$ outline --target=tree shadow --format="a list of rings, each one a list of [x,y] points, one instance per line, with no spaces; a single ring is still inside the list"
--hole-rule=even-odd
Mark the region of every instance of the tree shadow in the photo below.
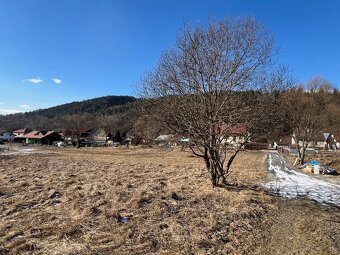
[[[237,192],[247,190],[257,191],[261,191],[265,189],[259,185],[249,185],[233,183],[227,183],[225,184],[219,184],[218,187],[221,188],[225,189],[229,191],[233,191]]]

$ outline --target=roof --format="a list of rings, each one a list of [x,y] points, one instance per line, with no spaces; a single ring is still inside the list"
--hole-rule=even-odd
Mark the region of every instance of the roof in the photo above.
[[[322,142],[326,141],[329,137],[329,136],[333,134],[329,133],[331,132],[321,131],[319,132],[315,135],[315,136],[313,140],[316,141],[322,141]]]
[[[94,137],[95,136],[99,136],[106,137],[107,136],[107,132],[102,128],[99,128],[97,129],[93,132]]]
[[[44,136],[45,137],[50,135],[51,134],[56,133],[56,132],[52,130],[53,131],[47,131]]]
[[[217,128],[216,132],[220,133],[223,132],[226,134],[231,135],[245,135],[247,132],[247,126],[243,124],[237,124],[230,126],[229,126],[226,124],[224,124]]]
[[[172,135],[160,135],[154,140],[157,141],[168,141],[172,140],[174,136]]]
[[[24,138],[29,138],[40,139],[44,137],[44,135],[39,131],[32,131],[22,136]]]
[[[246,126],[241,124],[236,124],[238,125],[235,125],[229,128],[227,131],[229,134],[239,135],[243,135],[247,133],[247,128]]]
[[[15,133],[21,133],[28,132],[29,129],[27,128],[23,128],[15,131],[12,132]]]
[[[55,133],[59,135],[58,133],[52,130],[50,131],[45,132],[39,131],[33,131],[22,136],[23,138],[40,139],[44,138],[50,135]]]

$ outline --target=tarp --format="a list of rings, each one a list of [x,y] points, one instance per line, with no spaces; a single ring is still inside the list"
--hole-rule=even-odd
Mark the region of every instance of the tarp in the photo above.
[[[307,165],[316,165],[320,166],[321,164],[317,161],[311,161],[304,164]]]

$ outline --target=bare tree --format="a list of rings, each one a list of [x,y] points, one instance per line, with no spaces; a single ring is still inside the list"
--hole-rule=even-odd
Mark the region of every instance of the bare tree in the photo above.
[[[169,129],[165,123],[159,122],[153,118],[153,117],[146,114],[144,114],[139,117],[135,122],[133,126],[132,132],[134,137],[135,143],[137,142],[141,142],[146,144],[151,145],[155,138],[160,134],[168,134],[173,131]]]
[[[80,148],[80,143],[81,135],[87,130],[89,123],[88,125],[89,118],[88,114],[85,114],[81,115],[69,115],[65,117],[65,123],[68,130],[76,137],[77,143],[77,148]]]
[[[284,95],[284,103],[283,107],[287,113],[287,118],[286,120],[290,125],[293,132],[293,138],[296,144],[298,151],[298,164],[302,165],[304,164],[306,148],[309,146],[311,146],[315,139],[320,133],[323,127],[323,123],[324,123],[322,114],[324,110],[324,103],[319,97],[319,92],[315,91],[313,92],[307,91],[309,92],[304,91],[304,86],[298,86],[293,88]]]
[[[315,76],[317,77],[314,77],[308,81],[305,87],[306,87],[307,91],[308,91],[312,93],[321,91],[325,93],[332,93],[334,89],[334,85],[331,82],[324,78],[319,76]]]
[[[192,144],[191,148],[194,154],[203,158],[211,176],[212,185],[217,186],[226,183],[226,179],[230,173],[230,167],[237,154],[250,137],[264,127],[259,126],[260,121],[268,114],[268,98],[272,96],[270,89],[285,81],[283,68],[278,73],[274,69],[273,57],[276,52],[273,43],[273,37],[257,22],[251,18],[241,18],[243,19],[231,20],[227,19],[219,22],[210,22],[207,27],[194,27],[186,26],[181,33],[174,48],[164,52],[156,68],[145,76],[141,83],[140,90],[141,97],[145,99],[147,112],[159,121],[165,123],[176,133],[186,137],[191,138]],[[242,139],[236,144],[232,144],[228,139],[236,128],[243,126]]]

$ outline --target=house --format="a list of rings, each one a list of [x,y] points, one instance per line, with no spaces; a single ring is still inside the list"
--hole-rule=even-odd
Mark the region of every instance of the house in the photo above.
[[[329,132],[319,132],[314,138],[313,140],[308,143],[307,147],[322,150],[336,149],[337,147],[336,145],[337,143],[333,135]],[[292,141],[291,145],[292,147],[297,146],[297,144],[294,138],[294,133],[292,136]],[[300,140],[299,145],[302,146],[302,142]]]
[[[53,131],[32,131],[22,136],[27,144],[32,144],[53,145],[51,144],[55,141],[60,141],[61,139],[61,138],[60,134],[52,130]]]
[[[277,148],[276,147],[278,146],[287,147],[292,147],[293,142],[294,144],[294,139],[292,135],[287,135],[282,137],[276,142],[275,140],[273,147]]]
[[[112,139],[112,135],[111,132],[109,132],[107,133],[103,128],[99,128],[93,132],[92,135],[93,143],[96,145],[105,145],[108,140]]]
[[[5,141],[11,142],[14,141],[15,137],[16,136],[12,133],[7,131],[0,131],[0,140]]]
[[[31,130],[27,128],[23,128],[15,131],[13,131],[13,134],[17,137],[23,136],[24,135],[32,131],[33,130]]]
[[[249,133],[246,125],[240,124],[236,124],[231,126],[223,125],[219,126],[216,130],[217,135],[218,134],[222,134],[224,135],[224,139],[223,139],[225,143],[232,147],[238,147],[243,144],[250,142],[250,133]]]
[[[32,131],[22,136],[25,140],[26,144],[41,144],[41,140],[43,137],[44,136],[42,132],[38,131]]]
[[[165,134],[161,135],[158,136],[158,137],[154,139],[154,142],[159,145],[165,145],[169,146],[172,145],[176,145],[177,140],[174,135],[170,134],[169,135]]]
[[[91,129],[84,129],[78,128],[80,129],[75,129],[67,128],[63,135],[64,135],[64,139],[69,145],[74,144],[72,145],[77,145],[79,140],[80,145],[85,146],[87,146],[92,145],[93,139],[93,133]]]
[[[92,129],[89,129],[85,130],[81,133],[79,139],[81,147],[82,146],[91,146],[93,143],[93,133]],[[72,141],[74,142],[72,143],[77,144],[77,138]]]
[[[18,130],[13,131],[13,133],[15,136],[15,141],[20,142],[24,142],[25,140],[25,138],[23,136],[27,134],[32,131],[33,130],[31,130],[27,128],[23,128]]]
[[[324,132],[322,133],[320,132],[314,141],[314,147],[318,149],[332,150],[334,149],[335,151],[336,147],[336,141],[334,137],[334,135],[329,132]]]

